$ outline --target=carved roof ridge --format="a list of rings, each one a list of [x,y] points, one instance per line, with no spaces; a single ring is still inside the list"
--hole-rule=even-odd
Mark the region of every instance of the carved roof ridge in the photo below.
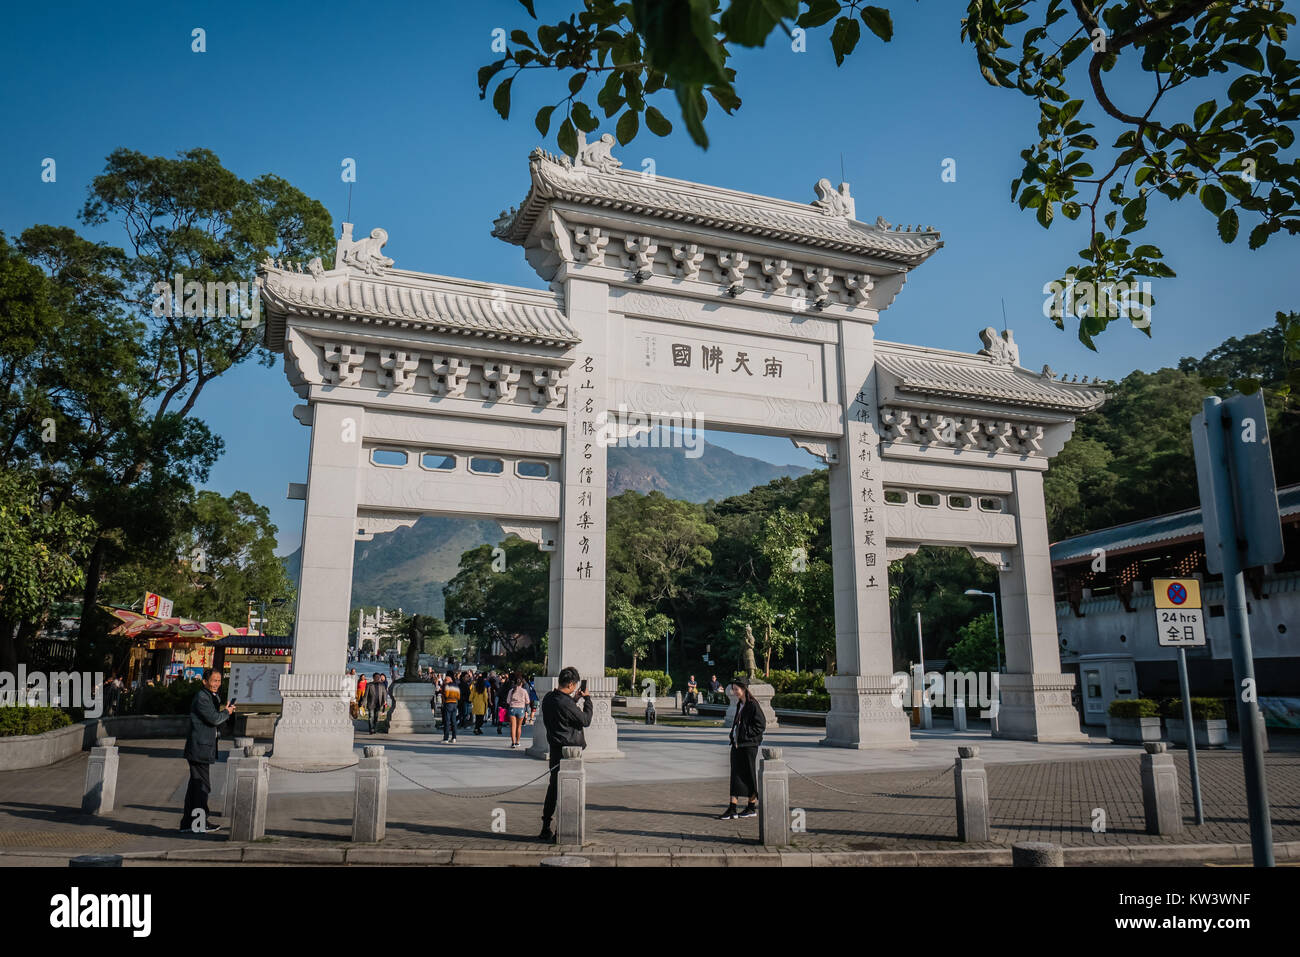
[[[904,231],[893,229],[881,218],[871,225],[812,203],[803,203],[627,169],[577,165],[537,149],[530,156],[530,189],[521,207],[502,212],[494,224],[493,235],[517,245],[523,245],[542,210],[555,199],[678,222],[689,222],[761,237],[776,238],[805,245],[872,256],[917,265],[943,245],[938,231],[931,229]]]

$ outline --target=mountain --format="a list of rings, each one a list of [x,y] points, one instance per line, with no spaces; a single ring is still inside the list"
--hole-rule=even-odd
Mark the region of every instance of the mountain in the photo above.
[[[352,606],[401,608],[406,612],[443,616],[442,587],[456,574],[461,554],[481,544],[496,544],[502,537],[500,526],[495,521],[426,516],[408,528],[401,528],[355,544]],[[781,477],[797,477],[810,471],[800,466],[779,466],[732,452],[720,446],[704,444],[701,456],[689,459],[682,448],[608,448],[607,487],[610,496],[629,490],[644,493],[657,490],[668,496],[699,503],[737,495]],[[291,582],[298,579],[301,557],[299,548],[283,559]]]

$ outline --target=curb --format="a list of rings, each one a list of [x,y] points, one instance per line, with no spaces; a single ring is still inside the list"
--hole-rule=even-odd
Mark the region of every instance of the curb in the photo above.
[[[750,849],[736,853],[712,851],[628,850],[598,846],[519,850],[480,848],[385,848],[379,845],[279,846],[256,843],[203,848],[120,852],[125,862],[243,863],[253,865],[353,866],[538,866],[543,858],[578,854],[600,867],[728,867],[745,866],[810,867],[896,867],[1011,866],[1011,848],[963,848],[932,850],[819,851],[775,849]],[[1119,866],[1145,864],[1189,864],[1205,862],[1240,862],[1250,866],[1253,858],[1250,844],[1076,846],[1063,848],[1066,866]],[[32,850],[0,850],[0,863],[5,857],[48,858],[52,863],[67,861],[69,853]],[[1280,861],[1300,860],[1300,841],[1275,843],[1275,858]]]

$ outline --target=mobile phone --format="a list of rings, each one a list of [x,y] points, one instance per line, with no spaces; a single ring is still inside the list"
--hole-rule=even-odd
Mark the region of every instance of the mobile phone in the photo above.
[[[233,698],[229,700],[228,704],[233,706],[233,705],[237,704],[237,700],[239,700],[235,698]]]
[[[587,680],[583,679],[580,684],[580,693],[585,693],[587,690]]]

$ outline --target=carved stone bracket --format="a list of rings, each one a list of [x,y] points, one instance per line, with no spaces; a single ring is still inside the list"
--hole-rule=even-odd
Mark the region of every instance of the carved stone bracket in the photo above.
[[[909,445],[934,446],[1008,453],[1029,456],[1046,456],[1043,425],[999,419],[956,416],[933,410],[892,407],[882,407],[879,419],[885,430],[885,441]]]
[[[973,546],[965,546],[972,556],[989,564],[1001,571],[1008,571],[1012,568],[1009,553],[1002,549],[984,549]]]
[[[523,540],[537,544],[540,551],[547,552],[556,550],[557,528],[556,523],[544,522],[531,523],[525,522],[514,522],[507,524],[503,523],[501,527],[504,535],[508,536],[513,534]]]
[[[397,512],[359,512],[357,516],[355,539],[359,541],[371,541],[376,534],[382,534],[393,531],[400,527],[412,527],[421,516]]]
[[[457,398],[464,397],[467,379],[472,368],[468,362],[456,356],[434,356],[432,366],[434,394]]]
[[[484,366],[483,373],[483,379],[488,384],[489,398],[495,401],[511,401],[515,396],[520,376],[520,371],[512,365],[507,363],[489,363]]]
[[[891,562],[901,560],[915,553],[921,547],[921,543],[890,543],[886,542],[886,561]]]
[[[324,356],[328,366],[325,380],[331,385],[352,386],[359,386],[366,352],[364,347],[348,343],[338,344],[331,343],[325,346]]]
[[[673,260],[677,263],[678,277],[690,280],[698,280],[700,273],[700,268],[704,255],[696,244],[684,244],[680,243],[673,246],[672,251]]]
[[[420,354],[394,350],[381,352],[380,363],[380,388],[401,393],[408,393],[413,390],[415,383],[415,374],[419,364]]]
[[[838,464],[840,460],[839,444],[835,439],[821,440],[814,440],[791,437],[793,444],[819,458],[828,465]]]
[[[634,278],[639,282],[643,282],[651,278],[654,273],[654,257],[658,250],[657,242],[649,236],[630,236],[624,239],[624,246],[627,252],[633,256],[633,266]]]

